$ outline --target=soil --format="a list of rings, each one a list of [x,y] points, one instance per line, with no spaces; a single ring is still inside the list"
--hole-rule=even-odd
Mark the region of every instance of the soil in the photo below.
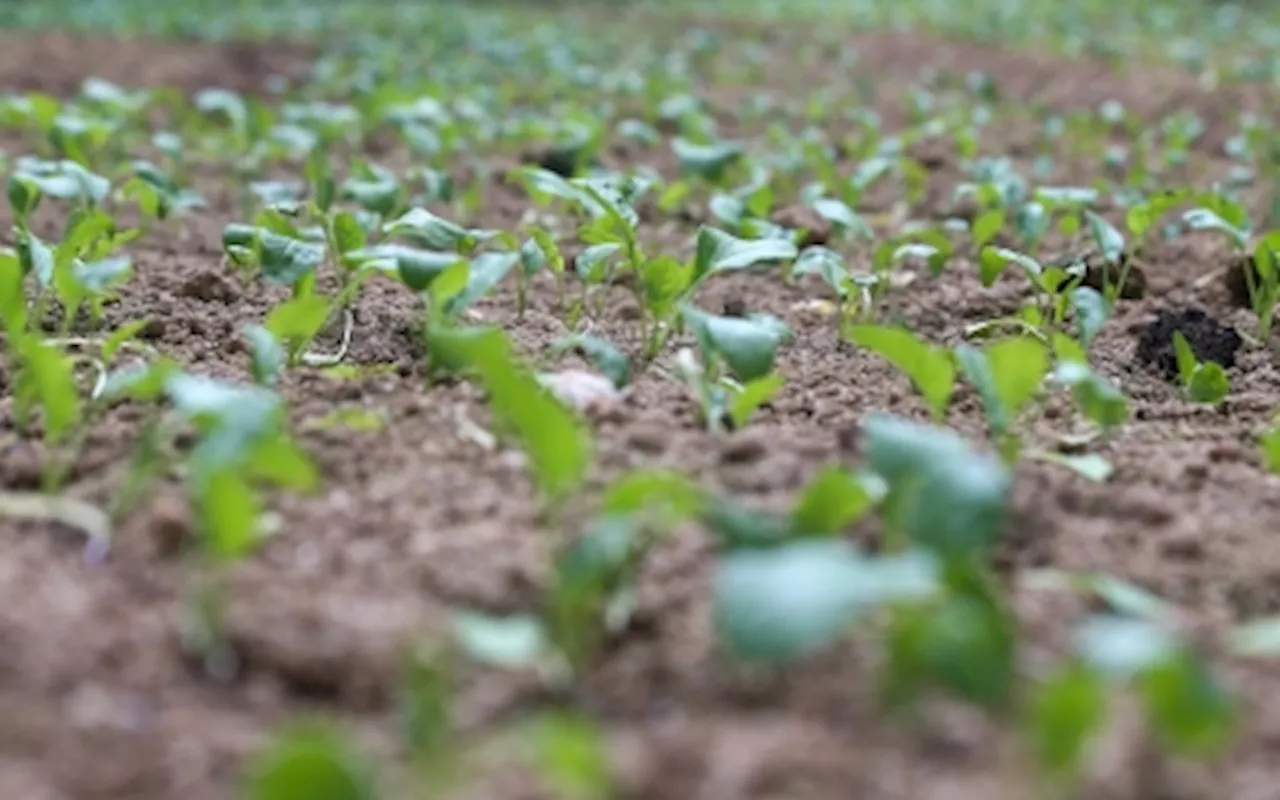
[[[218,680],[185,657],[180,639],[191,566],[181,556],[190,516],[176,484],[161,486],[120,532],[106,561],[85,561],[77,536],[56,526],[0,520],[0,796],[50,800],[209,800],[234,796],[243,761],[287,721],[314,713],[338,719],[376,753],[393,754],[401,647],[441,641],[457,606],[501,613],[536,609],[551,543],[519,454],[464,434],[489,419],[477,390],[460,382],[425,391],[414,300],[391,283],[370,283],[359,300],[348,378],[300,368],[283,379],[297,430],[324,474],[319,494],[278,498],[279,534],[232,572],[226,627],[238,667],[231,680]],[[1027,568],[1102,569],[1165,596],[1209,629],[1280,609],[1280,479],[1261,470],[1254,440],[1280,399],[1280,374],[1270,349],[1226,347],[1227,334],[1197,335],[1214,318],[1243,327],[1255,324],[1218,285],[1198,281],[1225,258],[1217,242],[1188,238],[1151,247],[1146,296],[1123,301],[1092,347],[1095,363],[1132,399],[1133,421],[1097,449],[1116,466],[1110,482],[1095,485],[1053,465],[1026,461],[1018,469],[1005,559],[1014,581]],[[584,679],[578,701],[603,724],[624,797],[693,800],[748,798],[957,800],[1034,797],[1009,729],[943,700],[926,703],[915,723],[891,722],[878,709],[875,648],[856,640],[781,673],[736,668],[715,648],[708,597],[711,544],[702,531],[689,530],[671,538],[644,568],[635,613],[645,624],[621,639]],[[747,427],[722,437],[703,432],[685,389],[651,370],[621,402],[592,418],[599,442],[595,486],[635,466],[678,468],[761,509],[779,510],[822,465],[858,460],[848,433],[872,409],[927,419],[927,411],[902,377],[877,358],[841,343],[820,304],[830,293],[817,279],[788,285],[767,274],[718,275],[699,298],[704,307],[768,312],[783,318],[798,336],[778,357],[787,387]],[[1198,112],[1209,128],[1196,150],[1204,175],[1222,175],[1231,165],[1219,155],[1238,111],[1264,105],[1263,89],[1200,89],[1193,77],[1165,69],[1116,75],[1099,63],[904,33],[848,37],[877,82],[876,109],[891,126],[904,122],[906,89],[928,68],[993,75],[1004,94],[1056,111],[1091,109],[1113,98],[1147,121],[1179,107]],[[249,374],[241,327],[260,320],[281,294],[226,276],[218,235],[238,214],[234,188],[210,173],[196,180],[210,207],[149,234],[132,251],[137,273],[108,312],[109,323],[148,317],[150,343],[199,372],[237,379]],[[66,94],[94,74],[127,84],[262,89],[273,73],[304,74],[310,54],[272,46],[149,43],[54,36],[0,40],[0,87]],[[1223,663],[1224,677],[1248,700],[1243,738],[1220,763],[1197,767],[1151,759],[1129,713],[1120,711],[1090,767],[1082,797],[1265,800],[1274,797],[1280,753],[1280,664]],[[502,726],[550,702],[532,676],[469,667],[460,674],[453,719],[492,768],[475,778],[468,798],[551,797],[512,757]],[[1016,308],[1028,286],[1011,272],[985,290],[972,263],[958,256],[936,281],[924,274],[893,297],[893,313],[932,341],[954,343],[966,325]],[[1186,326],[1201,358],[1228,359],[1232,394],[1218,410],[1192,407],[1160,376],[1135,364],[1135,352],[1156,351],[1169,319]],[[92,434],[68,491],[104,503],[121,475],[139,431],[138,415],[122,407]],[[566,333],[550,284],[536,283],[519,322],[513,288],[477,305],[478,318],[503,322],[530,354]],[[1061,652],[1080,602],[1027,587],[1012,594],[1026,634],[1028,669]],[[466,224],[513,230],[527,206],[520,192],[495,179],[486,183],[484,210]],[[39,453],[5,428],[0,441],[0,481],[8,490],[33,486]],[[777,92],[824,81],[830,67],[800,60],[787,34],[773,31],[769,46],[780,48]],[[938,213],[960,175],[949,153],[928,153],[930,188],[915,214]],[[1025,153],[1035,119],[990,127],[981,146],[992,154]],[[673,216],[649,221],[657,246],[688,255],[697,223]],[[391,423],[373,431],[333,428],[320,421],[349,407],[375,411]],[[977,438],[984,432],[978,397],[962,388],[950,422]],[[1085,186],[1101,166],[1064,150],[1054,179]],[[1028,434],[1029,444],[1049,446],[1062,434],[1063,409],[1052,406]],[[619,310],[596,333],[632,345],[633,326]],[[712,86],[706,96],[722,111],[756,88]],[[631,155],[670,176],[671,156],[659,148]],[[1158,317],[1161,309],[1203,308],[1205,316]],[[854,260],[870,256],[847,242],[828,242]],[[870,191],[868,209],[897,198]],[[629,294],[620,286],[610,301],[625,309]],[[571,353],[559,365],[584,367]]]

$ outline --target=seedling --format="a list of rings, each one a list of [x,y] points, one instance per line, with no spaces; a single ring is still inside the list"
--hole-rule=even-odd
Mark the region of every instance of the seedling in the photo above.
[[[1229,382],[1225,371],[1222,366],[1213,361],[1199,362],[1186,338],[1181,331],[1174,331],[1173,340],[1178,372],[1186,397],[1193,402],[1218,406],[1225,398],[1229,390]]]

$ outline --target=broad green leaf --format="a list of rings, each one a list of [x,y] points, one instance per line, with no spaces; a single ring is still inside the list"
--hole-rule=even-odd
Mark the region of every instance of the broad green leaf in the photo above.
[[[1005,215],[1002,209],[989,209],[981,214],[972,224],[971,236],[974,247],[980,252],[993,238],[1005,224]]]
[[[985,354],[993,375],[996,391],[1002,406],[1013,419],[1040,389],[1050,365],[1050,357],[1046,346],[1038,340],[1029,336],[1019,336],[998,341],[985,348]]]
[[[860,477],[842,467],[830,466],[821,470],[804,488],[791,511],[791,527],[797,534],[832,535],[841,533],[847,526],[860,519],[873,508],[875,499]]]
[[[386,224],[383,231],[388,235],[404,237],[417,245],[436,250],[468,252],[481,242],[493,238],[497,232],[480,229],[469,229],[448,220],[442,218],[423,208],[418,207],[411,209],[395,220]]]
[[[810,246],[800,252],[791,271],[792,278],[812,273],[818,275],[842,298],[846,297],[850,291],[851,285],[850,276],[843,260],[837,253],[823,246]]]
[[[45,434],[50,442],[61,442],[81,418],[81,403],[75,377],[73,360],[57,348],[44,342],[36,335],[24,335],[17,342],[9,344],[18,354],[20,366],[14,379],[15,400],[25,409],[37,405],[42,409]]]
[[[1075,399],[1080,408],[1090,420],[1107,429],[1123,424],[1128,416],[1127,400],[1123,394],[1114,384],[1098,375],[1082,362],[1069,360],[1061,362],[1055,374],[1055,380],[1072,388]]]
[[[335,732],[317,725],[308,725],[286,730],[263,752],[254,757],[249,766],[244,791],[248,800],[376,800],[379,795],[372,770],[345,740]]]
[[[541,385],[535,374],[515,357],[510,342],[501,330],[489,327],[443,328],[437,326],[428,330],[427,345],[433,364],[455,370],[467,369],[474,371],[487,392],[490,404],[497,419],[511,428],[520,439],[530,459],[535,478],[545,493],[557,496],[570,492],[581,483],[592,460],[593,442],[583,425]]]
[[[1072,663],[1059,668],[1033,688],[1028,710],[1030,731],[1039,763],[1052,773],[1074,773],[1080,768],[1086,746],[1105,722],[1107,710],[1107,687],[1097,672],[1077,663]]]
[[[684,305],[681,310],[685,321],[696,334],[705,357],[716,355],[722,358],[733,375],[740,381],[749,382],[765,376],[772,371],[777,348],[790,333],[781,322],[771,318],[747,318],[711,315],[691,305]]]
[[[613,772],[604,732],[586,716],[559,713],[544,715],[527,731],[535,750],[536,768],[555,797],[567,800],[593,800],[613,796]]]
[[[327,321],[333,310],[329,299],[320,295],[305,295],[288,301],[274,308],[268,315],[264,324],[265,329],[278,340],[284,343],[291,354],[295,355],[303,349],[316,337]]]
[[[459,254],[423,250],[396,244],[381,244],[353,251],[347,254],[353,264],[370,269],[376,269],[396,276],[413,291],[421,293],[428,290],[434,280],[453,265],[467,259]]]
[[[474,258],[470,263],[466,285],[460,292],[451,295],[444,305],[445,312],[451,316],[456,316],[494,289],[502,280],[519,262],[519,254],[514,252],[485,252]]]
[[[1092,236],[1104,260],[1110,264],[1118,265],[1124,254],[1125,242],[1123,235],[1103,217],[1087,209],[1083,213],[1089,227]]]
[[[1090,287],[1081,286],[1072,290],[1069,296],[1071,304],[1075,310],[1081,345],[1087,350],[1110,315],[1111,309],[1105,297],[1098,291]]]
[[[275,386],[287,365],[288,355],[274,334],[265,327],[254,325],[246,328],[244,334],[250,343],[251,370],[255,383],[268,387]]]
[[[522,615],[495,617],[471,611],[463,611],[454,616],[454,631],[464,652],[470,657],[482,663],[509,668],[533,667],[546,653],[548,645],[541,621],[534,616]]]
[[[734,142],[716,142],[708,144],[698,144],[681,137],[676,137],[672,142],[671,146],[680,163],[681,171],[686,174],[694,174],[713,182],[718,182],[724,175],[728,167],[740,158],[742,151],[741,146]]]
[[[1187,385],[1188,397],[1194,402],[1218,405],[1225,399],[1229,391],[1229,380],[1224,368],[1216,362],[1208,361],[1195,366],[1191,377]]]
[[[341,211],[333,216],[332,226],[334,243],[340,254],[344,255],[358,251],[365,247],[367,242],[367,236],[364,229],[354,215],[346,211]]]
[[[784,376],[774,373],[753,379],[744,384],[741,390],[734,394],[729,403],[728,413],[734,427],[739,428],[744,427],[752,414],[781,391],[785,382]]]
[[[827,647],[842,635],[865,605],[865,598],[858,585],[865,571],[861,557],[844,541],[810,539],[767,550],[736,550],[723,557],[717,566],[713,584],[714,612],[718,634],[733,655],[748,661],[781,662],[798,658]]]
[[[955,380],[955,366],[947,349],[934,347],[905,328],[874,325],[858,325],[850,328],[848,334],[853,342],[879,355],[908,377],[927,403],[935,419],[943,418],[951,397]]]
[[[664,513],[658,516],[672,525],[698,514],[706,503],[705,493],[696,481],[676,470],[641,469],[627,473],[607,487],[600,502],[600,512],[605,515],[630,515],[642,512],[647,515],[660,508]]]
[[[1116,616],[1096,616],[1086,621],[1077,631],[1075,641],[1077,651],[1085,661],[1105,675],[1120,680],[1128,680],[1178,656],[1181,646],[1174,634],[1159,622]]]
[[[979,273],[982,284],[988,287],[992,286],[997,278],[1010,264],[1014,264],[1021,268],[1034,285],[1039,286],[1044,269],[1039,262],[1030,256],[1007,248],[989,246],[981,249]]]
[[[1213,678],[1209,667],[1200,659],[1185,651],[1147,670],[1140,678],[1140,686],[1151,728],[1156,739],[1173,751],[1192,756],[1205,757],[1220,753],[1229,742],[1236,727],[1238,704],[1223,685]]]
[[[995,456],[973,450],[963,438],[950,429],[914,423],[888,414],[874,413],[863,419],[862,428],[870,467],[888,483],[889,493],[885,500],[886,523],[905,534],[910,540],[946,557],[964,557],[993,547],[1003,531],[1012,478],[1007,468]]]
[[[798,249],[789,239],[771,238],[750,240],[737,238],[725,232],[709,226],[702,226],[698,232],[693,280],[697,281],[708,275],[723,271],[743,269],[760,263],[791,260],[798,256]]]
[[[220,469],[201,475],[199,485],[195,490],[196,508],[205,549],[215,560],[235,561],[249,554],[259,543],[258,526],[262,508],[258,496],[240,473],[231,469]]]

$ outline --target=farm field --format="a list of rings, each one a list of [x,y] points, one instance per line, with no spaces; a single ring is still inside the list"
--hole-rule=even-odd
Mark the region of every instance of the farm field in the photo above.
[[[1272,12],[1228,3],[979,3],[963,13],[946,4],[493,4],[177,3],[162,9],[121,1],[0,9],[0,542],[0,796],[39,800],[482,798],[712,800],[1049,798],[1267,800],[1280,794],[1280,358],[1272,321],[1280,293],[1280,91]]]

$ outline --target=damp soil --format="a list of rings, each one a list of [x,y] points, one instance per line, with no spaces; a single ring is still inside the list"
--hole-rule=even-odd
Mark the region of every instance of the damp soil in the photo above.
[[[62,800],[201,800],[233,797],[244,760],[290,719],[314,713],[338,719],[378,753],[395,754],[394,694],[403,646],[440,641],[455,607],[514,613],[535,609],[555,532],[545,530],[519,453],[483,447],[463,432],[488,420],[477,391],[462,383],[424,390],[414,304],[397,286],[373,282],[360,297],[350,362],[363,368],[348,379],[297,369],[283,382],[299,435],[322,469],[325,487],[313,497],[279,497],[280,533],[232,572],[226,628],[239,668],[233,680],[219,682],[184,657],[181,644],[190,514],[176,486],[162,485],[123,529],[107,561],[87,564],[75,534],[49,525],[0,523],[0,796]],[[700,530],[674,535],[645,567],[636,598],[638,625],[584,679],[577,700],[603,724],[624,797],[693,800],[760,798],[958,800],[1033,797],[1009,731],[961,707],[929,701],[914,724],[888,721],[879,708],[874,649],[855,641],[780,673],[744,672],[716,651],[708,602],[710,543]],[[1049,465],[1027,463],[1018,470],[1004,562],[1014,582],[1028,568],[1102,569],[1164,595],[1207,627],[1280,610],[1280,480],[1261,470],[1253,441],[1280,399],[1280,373],[1269,348],[1239,349],[1229,370],[1232,394],[1219,409],[1196,408],[1135,356],[1162,310],[1196,307],[1227,325],[1252,325],[1219,284],[1199,280],[1226,256],[1212,241],[1188,240],[1152,248],[1144,297],[1124,300],[1094,344],[1095,364],[1132,398],[1133,421],[1099,449],[1116,467],[1111,481],[1097,486]],[[777,314],[798,334],[778,360],[787,388],[744,429],[717,438],[701,430],[686,390],[653,371],[640,376],[626,400],[592,417],[600,445],[594,486],[637,466],[674,467],[762,509],[780,509],[822,465],[857,460],[850,433],[869,410],[928,416],[908,384],[883,362],[840,343],[816,300],[828,296],[818,280],[785,285],[774,276],[731,275],[707,285],[704,307]],[[146,239],[133,253],[137,274],[108,313],[111,322],[148,317],[147,341],[199,372],[245,378],[249,359],[238,332],[281,298],[228,276],[220,265],[219,232],[238,216],[233,191],[210,176],[199,179],[210,207]],[[850,37],[877,76],[886,120],[921,69],[980,70],[1058,110],[1086,109],[1117,97],[1151,115],[1154,98],[1213,117],[1228,101],[1173,73],[1112,76],[1096,64],[916,36]],[[0,84],[65,94],[93,74],[133,85],[265,87],[272,73],[304,73],[308,53],[237,47],[56,38],[4,41]],[[1081,797],[1246,799],[1274,797],[1280,752],[1280,667],[1230,664],[1226,678],[1250,700],[1245,735],[1224,762],[1202,768],[1151,762],[1128,715],[1119,713]],[[453,718],[493,767],[475,778],[465,797],[550,798],[507,752],[502,726],[552,702],[530,676],[470,668],[460,673]],[[967,324],[1015,309],[1028,287],[1011,273],[986,290],[963,257],[935,281],[923,273],[894,299],[893,313],[936,341],[955,342]],[[71,494],[102,502],[118,480],[139,429],[138,416],[125,407],[94,432],[72,476]],[[1080,607],[1063,597],[1021,588],[1012,594],[1026,633],[1028,668],[1059,651]],[[478,304],[476,317],[505,324],[529,353],[566,332],[549,285],[535,284],[525,316],[517,320],[513,292]],[[0,480],[7,489],[33,486],[39,455],[10,432],[8,399],[0,432]],[[518,192],[494,181],[474,225],[512,228],[526,207]],[[697,223],[673,215],[650,224],[657,247],[688,254]],[[327,429],[318,422],[347,407],[376,411],[392,423],[378,431]],[[978,398],[961,389],[952,422],[967,433],[981,435]],[[931,155],[930,196],[946,196],[958,175],[946,155]],[[627,290],[617,288],[615,314],[597,332],[626,344]],[[1019,127],[1010,124],[981,143],[995,155],[1018,150]],[[1048,446],[1063,432],[1052,407],[1029,437]],[[668,173],[667,155],[643,149],[629,156]],[[729,108],[741,86],[706,90]],[[1074,185],[1090,177],[1064,154]]]

